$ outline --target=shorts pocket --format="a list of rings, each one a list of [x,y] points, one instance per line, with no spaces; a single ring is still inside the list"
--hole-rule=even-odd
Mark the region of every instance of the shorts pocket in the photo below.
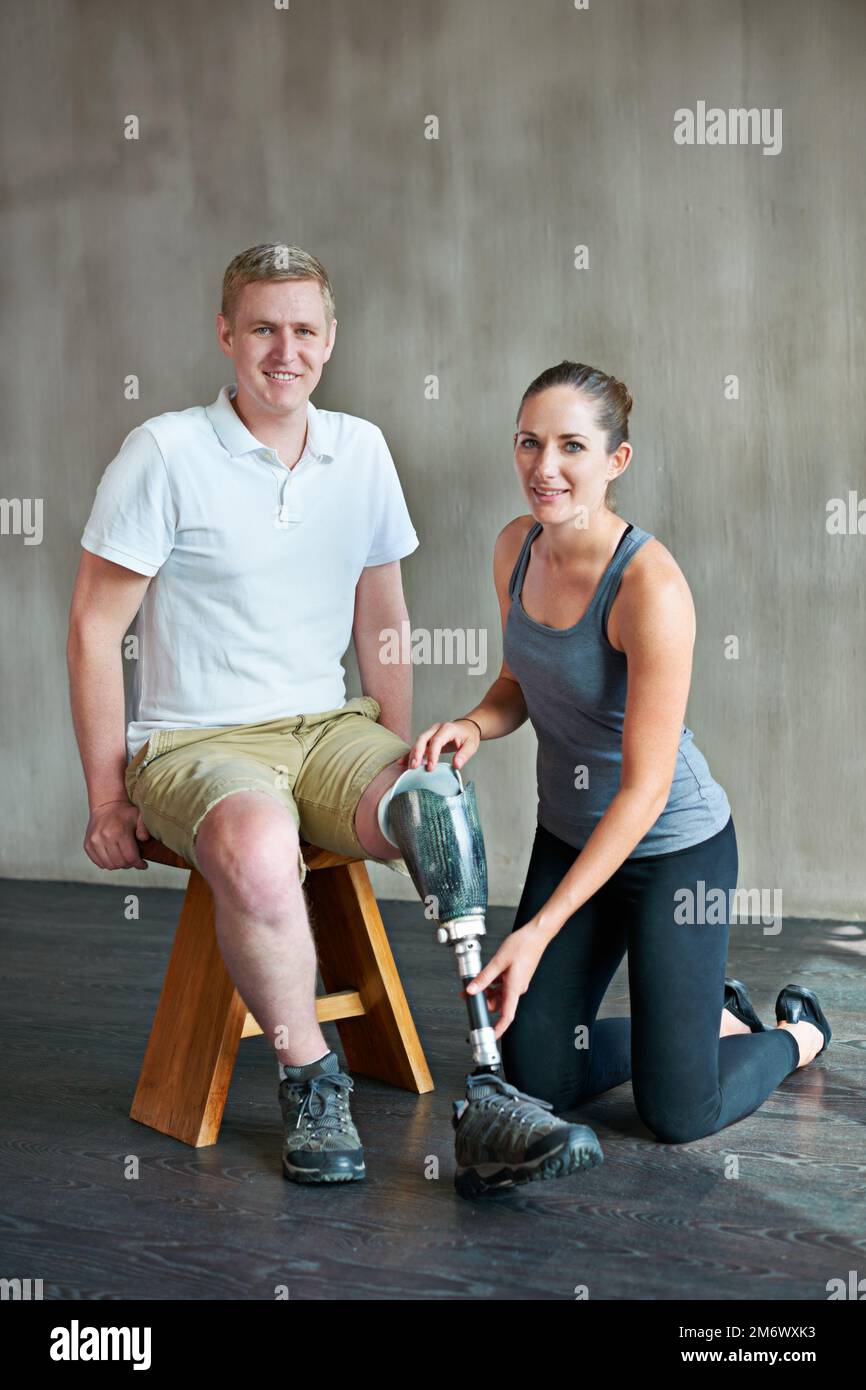
[[[139,776],[146,765],[154,759],[151,750],[160,734],[160,730],[154,730],[149,736],[146,742],[138,751],[128,765],[124,774],[124,779],[127,792],[131,800],[130,788],[135,786]]]

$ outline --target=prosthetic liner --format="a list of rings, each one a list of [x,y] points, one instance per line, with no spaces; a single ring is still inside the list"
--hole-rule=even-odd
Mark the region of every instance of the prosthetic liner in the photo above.
[[[399,849],[414,884],[423,901],[432,898],[433,914],[438,923],[437,940],[453,945],[463,988],[481,969],[480,937],[484,935],[488,888],[485,849],[472,782],[464,786],[458,770],[443,762],[431,773],[422,768],[405,771],[379,803],[378,820],[383,835]],[[483,1072],[497,1071],[500,1065],[500,1056],[483,991],[466,996],[474,1061]]]

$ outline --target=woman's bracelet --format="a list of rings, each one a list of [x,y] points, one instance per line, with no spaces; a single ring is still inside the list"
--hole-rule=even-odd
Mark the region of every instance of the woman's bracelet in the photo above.
[[[480,738],[483,742],[483,733],[480,724],[475,720],[467,716],[462,716],[457,722],[472,722],[478,729]]]

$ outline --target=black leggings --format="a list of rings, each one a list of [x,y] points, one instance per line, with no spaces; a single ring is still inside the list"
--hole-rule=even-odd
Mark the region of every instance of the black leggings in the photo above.
[[[609,880],[570,918],[547,947],[512,1022],[500,1040],[506,1079],[522,1090],[552,1103],[556,1112],[569,1109],[631,1078],[636,1108],[644,1124],[663,1142],[683,1143],[714,1133],[755,1111],[800,1061],[797,1040],[785,1028],[719,1038],[729,929],[727,909],[722,924],[677,923],[677,889],[723,888],[728,904],[739,872],[737,845],[732,817],[722,830],[704,842],[672,853],[626,860]],[[539,825],[513,930],[519,929],[543,906],[578,857],[575,849]],[[627,950],[631,1016],[595,1020],[603,995]]]

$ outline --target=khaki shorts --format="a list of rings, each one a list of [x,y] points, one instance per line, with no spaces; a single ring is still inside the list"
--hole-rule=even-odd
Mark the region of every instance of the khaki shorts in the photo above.
[[[370,696],[353,698],[340,708],[307,715],[283,717],[258,724],[154,731],[127,766],[124,777],[128,796],[138,807],[149,832],[200,870],[195,848],[197,830],[206,813],[223,798],[237,791],[261,791],[278,800],[292,815],[302,841],[357,859],[372,858],[359,843],[354,828],[355,810],[364,791],[381,770],[407,753],[411,746],[378,723],[380,705]],[[409,876],[403,858],[376,861]],[[302,884],[308,871],[299,849],[299,875]]]

